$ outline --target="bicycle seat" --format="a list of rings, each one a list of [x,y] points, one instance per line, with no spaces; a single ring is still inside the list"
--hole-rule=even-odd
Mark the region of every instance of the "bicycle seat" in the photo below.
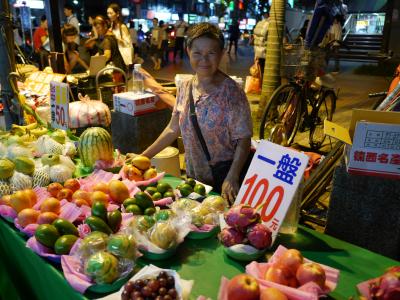
[[[318,76],[315,80],[315,83],[319,85],[327,88],[334,89],[336,83],[336,79],[329,73],[319,77]]]

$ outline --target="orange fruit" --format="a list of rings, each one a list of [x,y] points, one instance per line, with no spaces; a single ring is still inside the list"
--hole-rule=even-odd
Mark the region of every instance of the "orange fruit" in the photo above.
[[[31,189],[26,189],[22,191],[30,198],[31,203],[31,207],[35,205],[37,201],[37,196],[35,192]]]
[[[73,200],[72,199],[73,191],[67,188],[65,188],[61,189],[57,194],[57,196],[56,198],[60,200],[65,199],[69,201]]]
[[[64,188],[67,188],[73,191],[74,192],[80,189],[80,184],[78,180],[74,178],[73,178],[66,180],[64,183]]]
[[[10,196],[10,204],[13,209],[18,213],[24,209],[33,207],[32,206],[31,203],[31,198],[27,195],[29,194],[22,192],[24,191],[18,191],[16,192]]]
[[[109,201],[109,196],[105,193],[101,191],[96,191],[91,194],[91,198],[90,199],[92,204],[96,202],[100,202],[104,204],[107,208]]]
[[[64,187],[59,183],[55,182],[53,183],[52,183],[47,187],[47,191],[50,193],[52,197],[57,197],[58,192]]]
[[[83,199],[88,203],[90,204],[91,202],[91,193],[88,192],[83,190],[78,190],[73,193],[72,197],[73,201],[75,199]]]
[[[59,216],[55,213],[48,211],[49,212],[44,212],[39,215],[37,220],[37,224],[52,224]]]
[[[83,205],[90,206],[87,200],[80,198],[75,198],[77,199],[73,199],[72,202],[76,204],[79,208],[80,207]]]
[[[137,168],[135,166],[129,165],[125,165],[124,168],[124,172],[126,176],[129,180],[136,181],[143,181],[144,179],[142,172]]]
[[[59,200],[53,197],[50,197],[43,201],[40,208],[42,213],[47,212],[51,212],[57,214],[59,214],[61,205]]]
[[[103,182],[99,182],[101,183],[98,183],[92,187],[92,191],[94,192],[95,191],[101,191],[107,194],[111,193],[110,192],[109,188],[107,183]]]
[[[128,198],[129,198],[129,191],[126,185],[122,182],[118,180],[113,180],[109,182],[110,195],[112,200],[118,203],[123,203],[124,200]]]
[[[37,211],[31,208],[27,208],[22,210],[18,213],[18,220],[19,224],[23,227],[25,227],[30,224],[34,224],[36,223],[40,213]]]
[[[11,199],[11,195],[4,195],[4,196],[0,198],[0,205],[4,205],[11,206],[10,199]]]

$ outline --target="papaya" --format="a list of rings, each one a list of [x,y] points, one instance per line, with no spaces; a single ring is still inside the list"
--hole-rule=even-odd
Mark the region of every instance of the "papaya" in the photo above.
[[[73,235],[63,235],[57,239],[54,245],[54,250],[56,254],[61,255],[67,255],[69,254],[71,249],[75,243],[78,238],[77,236]]]
[[[110,233],[111,235],[112,231],[110,227],[100,218],[95,216],[89,216],[85,221],[86,224],[88,224],[92,231],[98,231],[103,232],[109,235]]]
[[[56,227],[52,225],[48,224],[42,224],[37,227],[37,228],[35,232],[35,237],[38,242],[47,247],[52,248],[53,248],[55,243],[60,236],[60,235]]]
[[[61,235],[72,235],[79,236],[78,230],[77,230],[76,226],[67,220],[60,218],[58,218],[51,224],[55,226]]]
[[[19,156],[14,159],[15,167],[17,171],[23,173],[27,175],[29,175],[33,174],[35,168],[35,164],[33,160],[32,159],[27,157]]]
[[[15,167],[15,164],[11,161],[7,159],[0,159],[0,179],[5,179],[9,178],[13,175]]]

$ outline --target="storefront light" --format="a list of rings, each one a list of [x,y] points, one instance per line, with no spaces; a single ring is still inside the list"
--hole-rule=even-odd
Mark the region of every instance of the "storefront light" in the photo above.
[[[19,7],[26,6],[31,8],[32,9],[44,9],[44,2],[41,0],[18,0],[14,5],[14,7]]]

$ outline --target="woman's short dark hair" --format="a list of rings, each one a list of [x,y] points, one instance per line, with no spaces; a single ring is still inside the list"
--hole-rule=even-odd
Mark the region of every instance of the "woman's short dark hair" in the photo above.
[[[224,38],[222,33],[220,29],[214,25],[211,24],[206,22],[202,22],[202,23],[195,24],[194,26],[190,27],[188,31],[188,35],[187,44],[189,49],[191,48],[193,43],[195,39],[202,37],[206,37],[216,41],[219,43],[221,50],[224,48]]]

